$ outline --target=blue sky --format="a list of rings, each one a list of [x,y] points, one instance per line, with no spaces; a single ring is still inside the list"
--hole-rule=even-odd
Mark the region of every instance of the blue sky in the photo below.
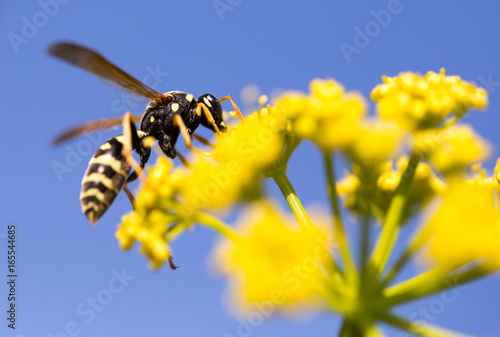
[[[311,79],[333,77],[345,85],[348,90],[358,90],[367,97],[382,75],[394,75],[407,70],[425,72],[445,67],[447,72],[484,86],[490,93],[490,107],[485,113],[472,113],[466,120],[494,145],[500,144],[497,113],[500,109],[500,3],[496,1],[305,1],[207,0],[122,2],[114,0],[98,2],[76,0],[0,1],[1,36],[0,71],[0,109],[2,113],[0,206],[2,217],[0,224],[0,313],[6,308],[6,233],[8,224],[16,224],[18,257],[18,328],[14,333],[6,327],[5,314],[0,315],[0,336],[49,336],[223,336],[227,333],[237,336],[242,321],[233,317],[223,305],[224,280],[214,276],[208,260],[216,237],[211,231],[196,227],[173,244],[176,263],[182,267],[174,272],[166,268],[153,273],[135,248],[128,252],[119,250],[114,234],[121,215],[129,211],[130,205],[124,194],[120,196],[94,229],[81,213],[79,201],[80,182],[90,158],[104,140],[121,132],[111,130],[75,140],[57,148],[50,147],[51,138],[67,127],[93,119],[122,115],[126,109],[140,115],[146,104],[131,105],[93,76],[49,57],[46,51],[50,44],[60,40],[74,41],[94,48],[134,76],[161,92],[180,90],[198,95],[208,92],[220,97],[230,94],[241,104],[240,92],[247,85],[255,83],[266,95],[277,89],[306,90]],[[457,299],[426,320],[478,336],[499,336],[498,304],[500,276],[493,276],[462,288]],[[292,158],[289,176],[304,204],[325,203],[320,155],[306,143]],[[303,335],[336,336],[340,319],[327,313],[296,322],[276,315],[249,331],[247,336]],[[397,311],[405,318],[422,316],[422,310],[431,310],[440,296],[434,296],[401,308]],[[106,304],[93,307],[87,300],[97,296]],[[387,327],[388,336],[404,336]],[[277,188],[270,185],[270,194],[278,195]],[[53,168],[66,167],[63,173]]]

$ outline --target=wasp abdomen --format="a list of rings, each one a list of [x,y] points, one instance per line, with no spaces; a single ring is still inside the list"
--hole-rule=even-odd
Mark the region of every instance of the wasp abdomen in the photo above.
[[[124,136],[120,135],[109,140],[100,147],[90,161],[86,172],[82,181],[82,187],[80,197],[82,210],[88,218],[92,224],[95,224],[100,217],[104,214],[119,193],[131,171],[131,167],[125,158],[122,154]]]

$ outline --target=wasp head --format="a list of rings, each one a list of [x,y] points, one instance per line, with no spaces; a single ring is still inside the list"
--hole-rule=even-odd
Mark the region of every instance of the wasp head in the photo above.
[[[226,132],[227,128],[223,120],[223,113],[221,105],[218,99],[214,96],[210,94],[202,94],[197,100],[198,104],[202,104],[206,106],[216,125],[221,132]],[[201,114],[201,119],[200,123],[204,126],[215,132],[216,132],[214,127],[208,120],[203,110]]]

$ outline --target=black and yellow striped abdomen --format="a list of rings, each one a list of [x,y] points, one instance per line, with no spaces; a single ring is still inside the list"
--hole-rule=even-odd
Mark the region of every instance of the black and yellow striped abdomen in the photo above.
[[[80,197],[82,210],[88,218],[92,224],[95,224],[100,217],[104,214],[119,193],[131,171],[131,167],[125,158],[122,154],[124,136],[120,135],[112,138],[102,145],[91,159],[88,167],[82,181],[82,187]]]

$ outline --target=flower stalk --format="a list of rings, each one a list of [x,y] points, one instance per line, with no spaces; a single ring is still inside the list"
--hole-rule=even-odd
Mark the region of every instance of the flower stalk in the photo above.
[[[303,230],[307,230],[313,227],[312,223],[302,204],[289,180],[284,171],[276,171],[272,176],[272,177],[280,189],[287,203],[292,211],[300,226]]]
[[[370,264],[374,269],[379,279],[382,274],[399,232],[399,227],[401,223],[404,207],[405,207],[415,172],[416,169],[422,157],[414,151],[411,155],[406,169],[403,174],[390,205],[389,209],[382,227],[382,231],[374,250],[370,260]]]
[[[343,261],[346,268],[347,276],[352,282],[357,279],[357,273],[350,249],[347,236],[345,232],[342,218],[338,201],[336,189],[334,168],[332,163],[333,159],[331,151],[327,150],[323,150],[323,156],[328,184],[328,188],[330,199],[330,203],[333,215],[334,229],[334,234],[339,246],[339,248]]]

